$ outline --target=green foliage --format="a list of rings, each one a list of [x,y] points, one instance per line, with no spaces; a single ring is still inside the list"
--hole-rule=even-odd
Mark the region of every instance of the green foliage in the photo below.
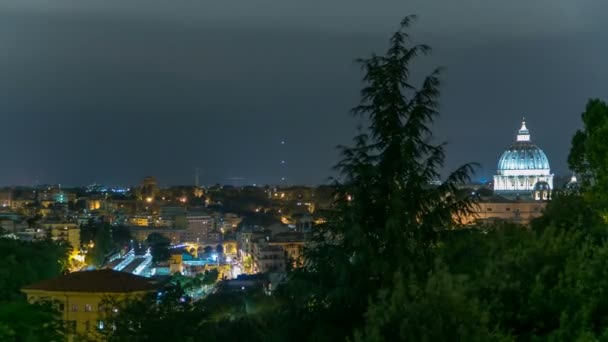
[[[111,297],[106,298],[103,303],[102,319],[108,327],[115,326],[115,329],[107,329],[103,331],[108,341],[135,341],[168,340],[184,336],[193,330],[196,326],[190,326],[191,320],[188,316],[191,312],[191,305],[180,300],[184,293],[178,286],[164,292],[162,296],[158,298],[157,293],[151,293],[142,299],[136,298],[131,298],[123,301],[119,301]],[[172,322],[169,329],[168,322]]]
[[[206,271],[202,277],[202,284],[207,285],[209,285],[215,283],[218,279],[219,275],[219,271],[217,269],[213,269],[213,270]]]
[[[89,265],[100,267],[105,263],[107,257],[111,254],[125,247],[129,247],[132,237],[128,228],[124,226],[112,226],[107,223],[97,223],[92,220],[81,227],[81,244],[86,245],[93,241],[94,247],[87,251],[86,260]]]
[[[59,321],[60,316],[48,303],[32,304],[26,303],[25,296],[19,291],[23,286],[60,275],[66,268],[69,251],[68,246],[49,241],[31,243],[7,239],[0,239],[0,289],[0,341],[61,341],[62,332]]]
[[[461,229],[444,231],[441,235],[441,242],[438,249],[438,258],[445,261],[449,266],[450,271],[455,274],[462,274],[470,276],[485,269],[489,263],[493,262],[493,257],[502,255],[515,246],[527,240],[531,239],[533,235],[531,231],[521,226],[508,223],[500,223],[492,226],[477,227],[469,229]]]
[[[108,329],[103,332],[107,341],[168,341],[178,339],[186,341],[231,341],[235,340],[252,341],[267,341],[272,340],[267,333],[268,321],[265,320],[271,316],[276,319],[273,303],[273,299],[263,294],[261,290],[250,292],[222,292],[211,295],[200,301],[195,302],[183,301],[184,291],[179,285],[168,288],[160,297],[155,293],[140,299],[133,298],[126,301],[117,301],[111,298],[107,298],[104,303],[105,310],[103,319],[111,326],[115,326],[115,329]]]
[[[230,186],[225,186],[221,189],[217,188],[210,191],[207,194],[212,202],[221,203],[221,207],[223,211],[249,216],[250,215],[263,218],[263,215],[259,216],[255,215],[255,209],[261,207],[268,207],[270,204],[268,197],[263,188],[259,187],[248,186],[241,188],[237,188]]]
[[[552,196],[553,200],[546,207],[543,216],[532,221],[531,226],[535,231],[541,231],[546,227],[555,227],[561,229],[579,229],[594,232],[598,235],[597,238],[601,239],[605,237],[605,229],[603,221],[596,207],[591,205],[583,196],[554,191]]]
[[[147,245],[150,247],[152,256],[154,262],[159,262],[168,260],[170,257],[169,247],[170,245],[170,240],[163,235],[159,233],[151,233],[146,240]]]
[[[174,274],[172,278],[171,283],[179,287],[185,291],[193,290],[194,289],[199,288],[205,285],[211,285],[218,281],[219,271],[216,269],[212,269],[196,275],[197,276],[191,277],[184,276],[179,273]]]
[[[369,301],[376,298],[378,289],[392,292],[395,272],[415,275],[423,280],[433,263],[438,230],[451,227],[455,216],[467,212],[471,205],[467,197],[457,190],[457,185],[468,180],[473,165],[464,165],[448,176],[445,182],[434,188],[429,183],[440,178],[439,173],[444,161],[443,145],[432,145],[431,125],[438,115],[439,69],[433,70],[418,87],[410,81],[411,64],[417,56],[427,54],[431,49],[425,45],[411,45],[408,30],[413,17],[407,17],[402,21],[400,30],[393,35],[385,55],[360,60],[364,73],[365,86],[361,93],[361,104],[352,110],[370,124],[355,139],[354,147],[341,147],[343,159],[336,167],[341,177],[337,184],[337,210],[326,226],[320,229],[315,241],[317,247],[307,254],[308,264],[304,271],[295,273],[289,285],[295,288],[288,292],[288,297],[296,299],[291,305],[302,310],[298,315],[313,316],[328,323],[323,326],[324,340],[343,339],[352,334],[353,329],[362,325]]]
[[[51,341],[64,341],[63,326],[60,313],[53,307],[52,303],[43,303],[29,304],[24,300],[16,300],[11,302],[0,304],[0,341],[24,341],[33,342],[38,341],[42,342]]]
[[[28,225],[29,228],[34,227],[39,220],[42,219],[42,216],[38,214],[35,214],[37,215],[27,218],[27,220],[26,221]]]
[[[69,249],[67,245],[59,244],[51,241],[35,242],[24,242],[16,240],[6,239],[0,239],[0,277],[0,302],[23,298],[23,296],[20,292],[21,287],[45,279],[51,278],[60,274],[66,270]]]
[[[111,232],[112,240],[116,248],[130,248],[131,242],[133,238],[130,231],[128,227],[120,225],[111,227]]]
[[[96,226],[94,233],[93,248],[89,250],[86,256],[88,264],[99,267],[105,263],[106,259],[110,254],[116,250],[116,246],[112,239],[112,235],[111,228],[109,224],[102,224]]]
[[[608,204],[608,158],[608,127],[608,104],[598,99],[590,99],[586,106],[585,111],[582,115],[583,126],[583,130],[578,130],[572,139],[572,145],[568,158],[568,162],[571,169],[577,172],[585,187],[590,187],[594,190],[590,193],[594,201],[600,201],[603,206]]]
[[[466,279],[464,290],[468,299],[477,303],[486,312],[489,326],[518,340],[603,340],[608,336],[605,328],[608,321],[608,312],[603,293],[608,291],[606,277],[608,246],[606,236],[608,229],[602,222],[592,206],[581,197],[560,195],[554,198],[547,208],[543,217],[533,222],[532,229],[514,226],[498,226],[491,229],[473,229],[444,234],[440,257],[447,263],[451,274]]]
[[[371,303],[366,316],[366,324],[364,329],[356,333],[354,340],[358,342],[369,341],[505,341],[510,338],[489,328],[488,314],[480,307],[479,303],[469,298],[468,289],[466,282],[452,275],[439,264],[422,285],[414,279],[406,277],[402,274],[397,274],[394,288],[380,291],[378,301]]]
[[[237,227],[255,226],[266,227],[276,223],[280,223],[279,216],[281,215],[276,212],[271,211],[269,212],[257,212],[259,213],[254,212],[246,213],[242,220]]]

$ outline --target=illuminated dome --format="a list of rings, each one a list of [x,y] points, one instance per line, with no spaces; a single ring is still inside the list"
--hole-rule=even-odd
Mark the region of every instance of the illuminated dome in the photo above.
[[[518,196],[531,193],[537,183],[543,182],[550,189],[553,185],[553,176],[551,173],[548,159],[544,152],[538,146],[531,142],[530,135],[524,119],[521,127],[517,135],[516,141],[504,152],[499,160],[497,174],[494,178],[494,188],[495,192],[505,194],[513,194]]]
[[[507,149],[503,154],[499,161],[498,166],[498,171],[511,170],[550,170],[549,162],[544,152],[536,145],[528,141],[529,142],[517,142]]]

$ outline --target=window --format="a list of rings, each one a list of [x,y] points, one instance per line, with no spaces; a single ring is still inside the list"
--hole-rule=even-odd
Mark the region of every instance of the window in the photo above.
[[[99,330],[103,330],[105,326],[104,321],[100,320],[100,322],[99,320],[97,326]]]
[[[487,210],[488,211],[492,211],[492,208],[488,207]]]
[[[85,312],[91,312],[92,310],[92,308],[90,304],[85,304],[84,309]]]
[[[105,308],[104,308],[103,304],[99,304],[98,306],[98,310],[99,312],[103,312]]]
[[[78,312],[78,305],[76,304],[72,304],[72,312]]]
[[[510,208],[506,208],[506,211],[510,211],[512,209]]]
[[[59,307],[59,311],[64,311],[65,309],[65,305],[62,303],[61,303],[57,306]]]

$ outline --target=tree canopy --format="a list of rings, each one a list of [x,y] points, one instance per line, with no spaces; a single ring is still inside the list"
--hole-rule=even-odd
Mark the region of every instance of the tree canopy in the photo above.
[[[600,99],[590,99],[588,102],[582,115],[583,129],[577,131],[573,138],[570,152],[568,156],[568,163],[571,169],[576,172],[582,182],[584,187],[590,188],[588,195],[592,197],[593,202],[604,207],[608,207],[608,144],[605,142],[608,141],[608,104]]]
[[[163,235],[159,233],[152,233],[147,237],[146,242],[150,249],[152,257],[154,262],[167,261],[170,257],[169,247],[170,245],[170,240]]]
[[[50,303],[28,304],[24,295],[20,290],[23,286],[60,275],[67,270],[69,250],[69,246],[51,241],[33,242],[25,242],[1,238],[0,243],[0,291],[0,341],[60,341],[63,334],[60,315]]]

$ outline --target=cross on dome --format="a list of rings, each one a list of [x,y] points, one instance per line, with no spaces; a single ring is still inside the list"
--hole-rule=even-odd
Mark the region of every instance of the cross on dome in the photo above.
[[[526,126],[525,117],[523,117],[522,120],[522,124],[517,136],[517,141],[530,141],[530,134]]]

